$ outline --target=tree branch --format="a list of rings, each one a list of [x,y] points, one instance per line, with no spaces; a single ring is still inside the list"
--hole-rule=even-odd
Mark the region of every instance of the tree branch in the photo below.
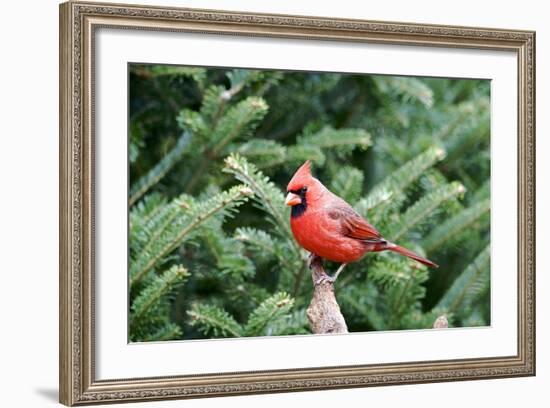
[[[310,267],[313,283],[313,298],[307,310],[307,315],[313,334],[348,333],[347,325],[338,305],[334,292],[334,285],[325,271],[320,257],[312,254],[310,257]]]
[[[446,316],[444,315],[440,315],[435,321],[433,325],[433,328],[439,329],[444,328],[448,328],[449,326],[448,320]]]

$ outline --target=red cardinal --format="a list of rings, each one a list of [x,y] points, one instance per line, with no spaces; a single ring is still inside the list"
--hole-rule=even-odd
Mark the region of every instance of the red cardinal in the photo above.
[[[284,204],[291,206],[291,227],[294,237],[301,246],[315,255],[328,260],[341,263],[331,282],[335,280],[346,264],[358,260],[368,252],[375,252],[387,250],[393,251],[431,267],[439,266],[407,249],[385,240],[376,229],[362,217],[344,200],[331,192],[317,179],[311,175],[309,159],[297,170],[287,187],[287,196]]]

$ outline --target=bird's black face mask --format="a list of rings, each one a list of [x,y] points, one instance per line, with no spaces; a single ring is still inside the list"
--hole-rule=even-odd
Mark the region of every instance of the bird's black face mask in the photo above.
[[[296,218],[300,216],[306,211],[307,207],[307,201],[306,197],[307,189],[308,188],[304,187],[298,190],[289,191],[289,193],[291,193],[295,194],[300,197],[301,202],[300,203],[300,204],[293,205],[291,209],[291,216],[292,218]]]

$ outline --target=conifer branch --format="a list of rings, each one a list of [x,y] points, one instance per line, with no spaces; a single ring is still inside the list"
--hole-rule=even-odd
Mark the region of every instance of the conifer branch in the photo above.
[[[189,133],[193,135],[193,144],[196,145],[204,141],[207,130],[207,126],[205,122],[203,117],[197,112],[189,109],[182,109],[179,113],[176,118],[177,123],[179,128],[183,130],[184,133]]]
[[[210,305],[194,304],[191,309],[187,313],[191,319],[191,325],[197,327],[206,335],[212,334],[216,337],[222,336],[223,337],[229,336],[236,337],[240,337],[242,334],[242,327],[235,319],[224,310],[214,305]]]
[[[475,203],[486,199],[490,197],[490,180],[486,180],[486,181],[482,183],[480,187],[475,191],[474,191],[472,196],[470,197],[470,201]]]
[[[299,293],[306,269],[306,265],[303,261],[303,253],[297,244],[292,235],[289,224],[285,218],[287,212],[284,205],[284,198],[280,190],[252,164],[247,162],[245,158],[232,154],[225,159],[225,167],[224,171],[234,175],[237,179],[250,187],[254,193],[256,200],[260,207],[272,217],[273,225],[283,239],[285,239],[292,254],[293,259],[299,260],[302,266],[292,272],[295,278],[294,287],[291,294],[295,296]]]
[[[212,146],[209,150],[211,158],[216,157],[228,143],[238,137],[248,137],[256,127],[258,123],[267,113],[268,107],[266,103],[263,99],[255,97],[249,97],[239,103],[228,111],[226,115],[222,118],[212,134]]]
[[[446,220],[434,229],[423,242],[423,247],[429,252],[436,250],[455,236],[465,233],[470,226],[477,221],[484,215],[488,213],[490,209],[490,200],[486,199],[475,204],[471,207],[464,210],[458,213],[454,216]]]
[[[482,122],[487,122],[490,106],[490,99],[486,97],[480,97],[473,100],[466,101],[461,103],[453,110],[449,113],[450,119],[441,128],[436,134],[436,138],[445,142],[454,138],[460,137],[461,135],[469,133]]]
[[[408,266],[410,263],[406,258],[400,257],[381,255],[376,261],[371,264],[368,273],[368,279],[384,288],[403,285],[410,280],[410,271]]]
[[[473,147],[478,144],[480,140],[485,140],[490,132],[490,120],[479,121],[476,127],[463,132],[458,133],[448,140],[445,144],[450,162],[456,162],[458,158],[463,156],[466,152],[472,150]],[[487,120],[489,116],[487,112]]]
[[[394,93],[398,94],[403,98],[404,102],[408,102],[411,100],[417,100],[426,108],[432,107],[433,103],[433,92],[426,84],[415,78],[409,77],[375,76],[373,79],[382,92],[389,94]]]
[[[255,75],[251,75],[251,71],[247,70],[233,70],[226,75],[230,81],[230,88],[226,89],[222,86],[213,86],[207,89],[205,93],[200,111],[200,113],[204,120],[210,122],[210,130],[215,129],[227,106],[229,101],[235,97],[245,86],[250,79],[255,77]]]
[[[487,245],[479,254],[475,259],[462,273],[459,277],[455,279],[452,285],[434,308],[440,310],[445,310],[451,313],[466,309],[470,306],[479,294],[483,292],[489,283],[490,275],[490,245]]]
[[[282,236],[294,242],[289,225],[285,216],[284,198],[280,190],[252,164],[242,157],[238,155],[232,154],[225,159],[225,167],[224,171],[234,175],[237,179],[251,188],[260,205],[274,220],[275,227],[281,232]],[[293,248],[298,251],[296,244],[294,243]]]
[[[147,342],[152,341],[164,341],[176,339],[180,338],[182,335],[182,330],[177,324],[169,322],[153,333],[144,336],[143,341]]]
[[[465,189],[463,185],[457,182],[454,182],[450,184],[442,186],[436,190],[427,194],[410,207],[407,210],[402,216],[397,228],[393,230],[390,236],[393,241],[398,241],[401,237],[424,219],[444,202],[465,192]]]
[[[418,282],[415,282],[415,267],[408,270],[405,274],[406,278],[403,283],[399,286],[394,287],[395,292],[393,292],[398,294],[393,297],[394,301],[391,304],[391,311],[388,324],[390,329],[396,327],[400,319],[403,315],[403,308],[407,306],[406,303],[407,298],[410,298],[410,293],[412,285],[418,284]]]
[[[330,186],[332,191],[337,191],[339,196],[352,203],[358,200],[361,194],[363,188],[364,176],[363,172],[360,170],[351,166],[341,166],[333,178]]]
[[[143,222],[146,222],[152,218],[166,203],[165,197],[160,194],[156,193],[150,193],[142,200],[130,209],[130,217],[135,220],[139,220]]]
[[[231,108],[218,122],[210,134],[208,146],[203,150],[199,164],[191,179],[186,186],[185,191],[190,192],[204,175],[206,169],[210,162],[218,158],[226,146],[228,144],[235,139],[240,138],[248,138],[268,111],[268,107],[263,99],[256,97],[249,97]]]
[[[219,119],[223,113],[231,96],[235,94],[237,89],[230,90],[227,92],[224,87],[215,85],[208,88],[204,93],[200,114],[204,121],[209,124],[209,128],[212,129],[216,127]]]
[[[149,78],[168,76],[182,76],[191,78],[196,81],[199,86],[202,87],[206,78],[206,69],[197,67],[187,67],[167,65],[139,65],[131,67],[131,72],[137,75]]]
[[[163,297],[172,291],[177,285],[182,283],[189,275],[188,270],[179,265],[175,265],[162,274],[155,277],[152,282],[142,291],[139,294],[132,303],[132,311],[130,319],[130,324],[132,325],[142,319],[157,302]]]
[[[365,150],[372,145],[372,140],[370,134],[366,131],[362,129],[336,129],[327,126],[318,132],[301,136],[298,139],[298,144],[303,145],[311,145],[316,146],[322,149],[335,149],[343,153],[349,153],[358,147],[362,150]]]
[[[323,151],[319,146],[311,145],[296,144],[288,147],[287,152],[287,157],[286,162],[291,163],[298,165],[302,164],[304,161],[309,160],[319,165],[324,163],[326,159],[326,156]],[[278,163],[273,163],[265,164],[264,167],[268,167],[277,164],[282,164],[283,162]]]
[[[247,323],[244,328],[244,336],[272,335],[269,329],[269,325],[275,323],[280,320],[285,320],[293,305],[294,301],[289,295],[283,292],[279,292],[265,300],[250,314]]]
[[[140,229],[144,228],[144,226],[151,222],[166,205],[166,201],[164,197],[158,194],[153,193],[145,196],[143,200],[140,201],[130,209],[130,221],[130,235],[136,235],[140,233]]]
[[[133,260],[138,260],[149,252],[151,247],[158,244],[159,239],[172,224],[174,220],[180,217],[184,218],[184,211],[190,208],[194,201],[190,196],[183,194],[167,204],[164,200],[153,210],[146,214],[142,213],[139,209],[144,202],[148,202],[152,194],[148,194],[143,200],[138,202],[132,209],[130,215],[130,219],[132,224],[130,230],[130,253]],[[135,272],[136,268],[132,266],[130,270],[131,277]]]
[[[246,243],[251,247],[255,249],[260,256],[271,255],[277,259],[287,270],[293,270],[296,266],[288,256],[286,249],[281,247],[280,243],[275,241],[273,237],[264,231],[251,228],[237,228],[235,232],[235,239]]]
[[[439,147],[432,147],[403,165],[370,190],[370,193],[358,203],[357,207],[363,209],[362,214],[365,216],[367,211],[388,200],[395,194],[403,190],[422,175],[424,171],[443,159],[446,151]]]
[[[236,150],[240,154],[250,160],[251,159],[257,163],[260,168],[265,168],[277,164],[279,164],[285,161],[287,153],[286,147],[272,140],[262,139],[256,138],[244,143],[232,150]]]
[[[370,282],[366,283],[362,282],[354,284],[348,284],[352,280],[348,275],[347,279],[342,279],[338,286],[342,288],[340,296],[342,308],[351,312],[350,314],[360,316],[366,320],[370,327],[376,330],[385,330],[387,326],[387,319],[377,308],[381,303],[380,294],[375,285]]]
[[[242,185],[236,186],[226,192],[221,193],[215,196],[203,203],[198,203],[186,213],[182,213],[182,218],[176,225],[178,230],[164,238],[156,248],[151,253],[143,252],[141,257],[136,260],[134,268],[135,272],[131,274],[130,282],[132,287],[137,282],[159,262],[164,257],[180,245],[189,233],[204,223],[215,214],[224,210],[229,210],[243,203],[253,193],[250,189]]]
[[[147,237],[147,242],[142,251],[146,253],[149,248],[157,243],[159,239],[165,232],[169,226],[173,223],[176,218],[184,216],[184,211],[186,208],[190,208],[186,202],[182,200],[180,195],[180,198],[175,200],[157,213],[157,217],[151,220],[151,228]]]
[[[141,178],[132,186],[130,194],[129,205],[131,206],[145,194],[148,190],[162,179],[180,159],[188,144],[191,138],[189,133],[184,132],[175,145],[148,173]]]

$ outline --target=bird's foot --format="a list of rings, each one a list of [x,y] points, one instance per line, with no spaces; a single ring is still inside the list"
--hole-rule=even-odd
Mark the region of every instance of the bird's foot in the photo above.
[[[321,284],[325,283],[329,283],[333,284],[336,280],[336,277],[332,277],[326,274],[322,274],[315,282],[315,286],[321,285]]]
[[[336,272],[333,276],[329,276],[329,275],[323,272],[323,273],[315,282],[315,286],[316,286],[322,283],[326,282],[334,284],[334,283],[337,279],[339,275],[347,264],[344,263],[340,265],[340,266]]]
[[[312,267],[312,263],[315,257],[316,256],[312,253],[309,253],[307,260],[307,264],[309,269],[313,268]]]
[[[312,269],[315,263],[322,263],[322,262],[321,258],[317,255],[313,253],[309,253],[307,261],[308,268],[311,269]]]
[[[337,279],[339,275],[342,271],[346,265],[346,263],[342,263],[339,267],[338,269],[332,278],[333,279],[333,283]]]

